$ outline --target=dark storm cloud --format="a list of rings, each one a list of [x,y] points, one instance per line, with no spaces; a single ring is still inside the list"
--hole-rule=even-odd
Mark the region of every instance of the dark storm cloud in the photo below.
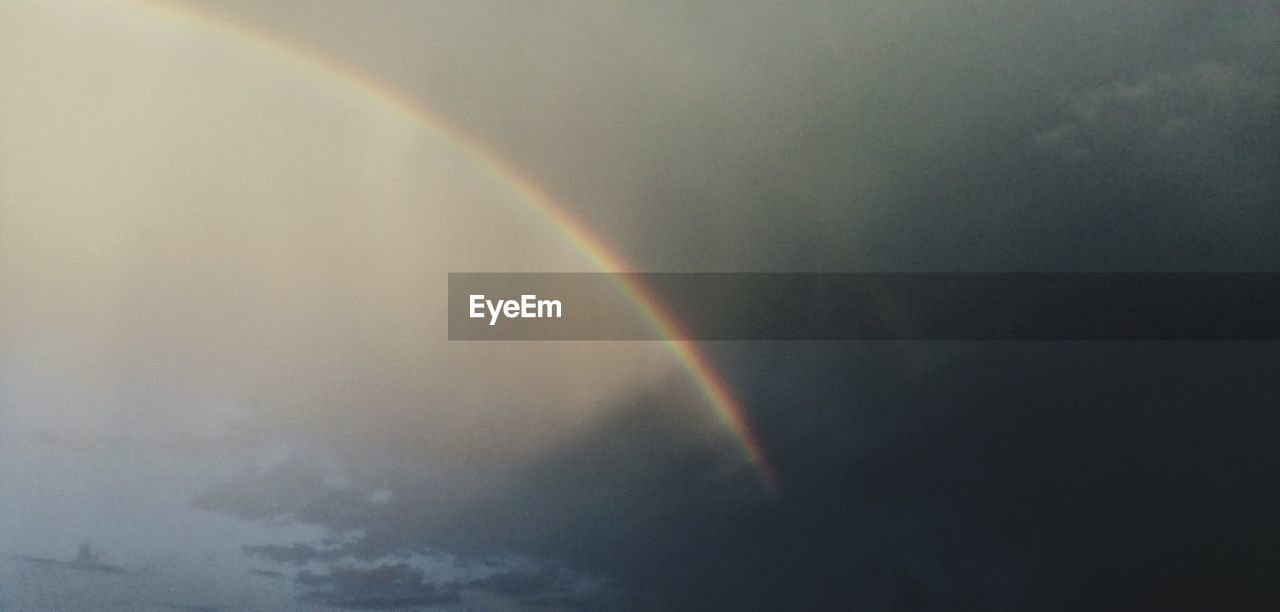
[[[406,562],[384,561],[369,566],[359,567],[347,564],[335,564],[320,573],[305,569],[297,574],[294,582],[305,590],[299,597],[300,601],[351,609],[389,609],[462,603],[484,607],[483,602],[503,602],[529,608],[576,609],[598,607],[604,602],[600,588],[583,588],[580,578],[572,573],[552,568],[498,570],[479,578],[447,580],[432,577],[430,572]]]
[[[324,524],[338,533],[346,532],[359,525],[362,516],[374,505],[371,501],[373,490],[362,489],[363,484],[352,486],[326,479],[326,471],[321,467],[298,458],[262,471],[227,480],[201,493],[194,501],[195,506],[202,509],[225,512],[244,519],[268,521],[294,521],[311,524]],[[248,551],[254,554],[289,557],[288,549],[284,547],[264,547]],[[325,554],[316,549],[313,554]]]
[[[189,604],[159,601],[155,604],[165,608],[179,612],[222,612],[228,608],[221,606],[211,605]]]
[[[126,436],[114,435],[110,436],[80,435],[70,435],[64,432],[43,429],[30,433],[31,437],[35,440],[54,449],[65,452],[94,452],[119,447],[128,442]]]
[[[1269,569],[1280,565],[1274,508],[1277,349],[1262,344],[923,344],[715,346],[710,352],[740,393],[784,484],[781,498],[765,500],[733,465],[735,453],[687,390],[653,390],[623,399],[617,413],[559,446],[477,499],[445,504],[442,490],[387,466],[430,461],[428,451],[375,460],[352,453],[350,481],[339,488],[304,461],[239,476],[199,498],[201,507],[255,520],[288,519],[351,537],[327,543],[252,547],[247,552],[285,564],[323,564],[330,569],[298,575],[310,601],[352,607],[423,605],[456,597],[467,588],[553,602],[560,587],[542,571],[464,582],[432,583],[421,569],[385,558],[437,550],[469,559],[512,551],[617,581],[621,609],[1241,609],[1278,598]],[[468,23],[528,43],[489,50],[469,66],[495,78],[461,77],[438,66],[443,83],[415,83],[416,90],[569,199],[584,216],[650,269],[1271,270],[1280,259],[1280,169],[1275,76],[1280,69],[1280,19],[1268,3],[1196,2],[1029,5],[1012,2],[950,4],[872,3],[853,9],[780,10],[761,4],[643,11],[614,23],[610,9],[571,15],[597,24],[567,39],[601,52],[574,54],[554,42],[538,45],[540,29],[572,21],[560,13]],[[375,50],[363,58],[393,77],[419,53],[379,62]],[[614,34],[641,51],[624,53],[610,44]],[[344,565],[347,557],[380,564],[364,569]]]
[[[254,545],[244,547],[245,553],[281,564],[304,565],[313,561],[330,562],[339,560],[350,555],[349,551],[339,547],[324,548],[317,546],[298,543],[290,545]]]
[[[13,559],[52,568],[95,573],[120,574],[140,573],[121,566],[103,561],[101,553],[87,545],[81,545],[76,556],[68,560],[64,560],[25,555],[17,555],[9,557]]]
[[[255,568],[248,571],[251,575],[276,579],[284,578],[284,573],[276,570],[268,570]]]
[[[88,562],[73,560],[64,560],[24,555],[17,555],[9,557],[12,559],[54,568],[98,573],[125,574],[130,572],[125,567],[99,562]]]
[[[303,571],[295,578],[298,584],[311,589],[303,598],[305,601],[348,609],[393,609],[417,606],[432,606],[457,602],[457,593],[446,592],[424,581],[424,573],[406,564],[394,564],[383,564],[367,569],[347,567],[336,567],[322,574]]]
[[[326,567],[329,574],[308,569],[297,576],[307,601],[350,607],[367,607],[466,594],[493,596],[525,606],[559,609],[621,605],[615,590],[591,574],[611,575],[617,560],[600,552],[624,547],[647,548],[680,536],[663,526],[672,512],[706,513],[705,520],[734,515],[739,502],[758,503],[761,498],[753,475],[741,473],[734,443],[717,434],[715,418],[697,409],[689,383],[674,377],[666,390],[629,399],[624,409],[579,439],[512,475],[504,486],[471,503],[440,507],[435,503],[437,492],[425,482],[381,482],[391,493],[382,504],[368,503],[368,496],[340,492],[313,467],[301,462],[285,463],[257,474],[236,477],[199,498],[200,507],[254,520],[290,521],[321,527],[336,536],[320,542],[245,547],[246,554],[287,567]],[[472,567],[485,568],[483,578],[426,580],[422,568],[403,561],[413,555],[440,555]],[[371,597],[380,583],[373,578],[398,580],[394,597],[384,600]],[[503,560],[508,553],[523,555],[520,563]],[[352,561],[375,565],[377,573],[366,567],[352,567]],[[358,491],[363,484],[352,483],[345,486]]]
[[[551,571],[541,571],[536,573],[502,573],[468,583],[468,587],[515,598],[528,603],[547,602],[561,600],[567,602],[572,600],[556,596],[568,587],[562,577]]]

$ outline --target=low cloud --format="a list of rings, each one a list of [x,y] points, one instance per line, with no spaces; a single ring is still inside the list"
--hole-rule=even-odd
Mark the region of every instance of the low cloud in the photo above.
[[[493,558],[473,564],[461,575],[437,564],[440,559],[406,558],[365,563],[348,561],[299,571],[293,580],[304,592],[298,596],[300,602],[321,604],[348,609],[394,609],[418,606],[432,606],[484,601],[491,605],[534,607],[550,606],[559,609],[572,609],[601,604],[609,591],[600,580],[555,566],[543,564],[526,558]]]
[[[74,558],[64,560],[36,556],[22,555],[11,556],[11,559],[53,568],[95,573],[119,574],[143,573],[139,570],[130,570],[123,566],[110,563],[104,561],[101,552],[93,549],[89,544],[82,544]]]
[[[300,572],[295,582],[311,591],[302,596],[302,600],[347,609],[391,609],[456,603],[458,599],[456,592],[446,591],[426,582],[423,571],[402,563],[380,565],[366,569],[351,567],[336,567],[325,573]]]

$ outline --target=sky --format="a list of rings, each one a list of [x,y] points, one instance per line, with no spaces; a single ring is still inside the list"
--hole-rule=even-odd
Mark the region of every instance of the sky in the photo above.
[[[593,261],[472,153],[478,145],[537,185],[635,270],[658,271],[1280,271],[1280,3],[1258,0],[1140,3],[716,2],[214,2],[183,5],[338,60],[425,109],[472,145],[424,127],[267,49],[137,3],[17,2],[0,6],[0,609],[308,610],[1263,609],[1279,600],[1280,522],[1275,521],[1280,350],[1272,343],[715,342],[698,347],[736,395],[781,485],[771,492],[670,350],[648,342],[465,343],[446,340],[443,302],[446,271],[593,271]]]

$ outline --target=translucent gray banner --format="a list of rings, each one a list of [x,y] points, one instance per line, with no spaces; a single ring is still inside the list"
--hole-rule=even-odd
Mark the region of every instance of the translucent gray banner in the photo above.
[[[841,274],[713,273],[544,274],[456,273],[449,275],[449,339],[454,340],[956,340],[987,341],[1050,340],[1280,340],[1280,273],[1060,274],[1028,273],[845,273]]]

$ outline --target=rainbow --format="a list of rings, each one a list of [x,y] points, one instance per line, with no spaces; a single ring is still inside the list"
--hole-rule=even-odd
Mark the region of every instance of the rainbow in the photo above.
[[[605,272],[624,273],[629,267],[595,235],[545,191],[500,156],[472,138],[452,127],[439,116],[386,83],[363,73],[356,67],[259,27],[193,7],[156,0],[134,0],[133,4],[158,19],[191,27],[250,49],[267,53],[276,61],[325,83],[342,89],[446,142],[547,220],[597,268]],[[682,368],[734,438],[759,477],[766,494],[775,495],[780,492],[780,483],[730,386],[694,344],[684,339],[681,326],[645,288],[627,277],[618,275],[620,289],[665,342]]]

